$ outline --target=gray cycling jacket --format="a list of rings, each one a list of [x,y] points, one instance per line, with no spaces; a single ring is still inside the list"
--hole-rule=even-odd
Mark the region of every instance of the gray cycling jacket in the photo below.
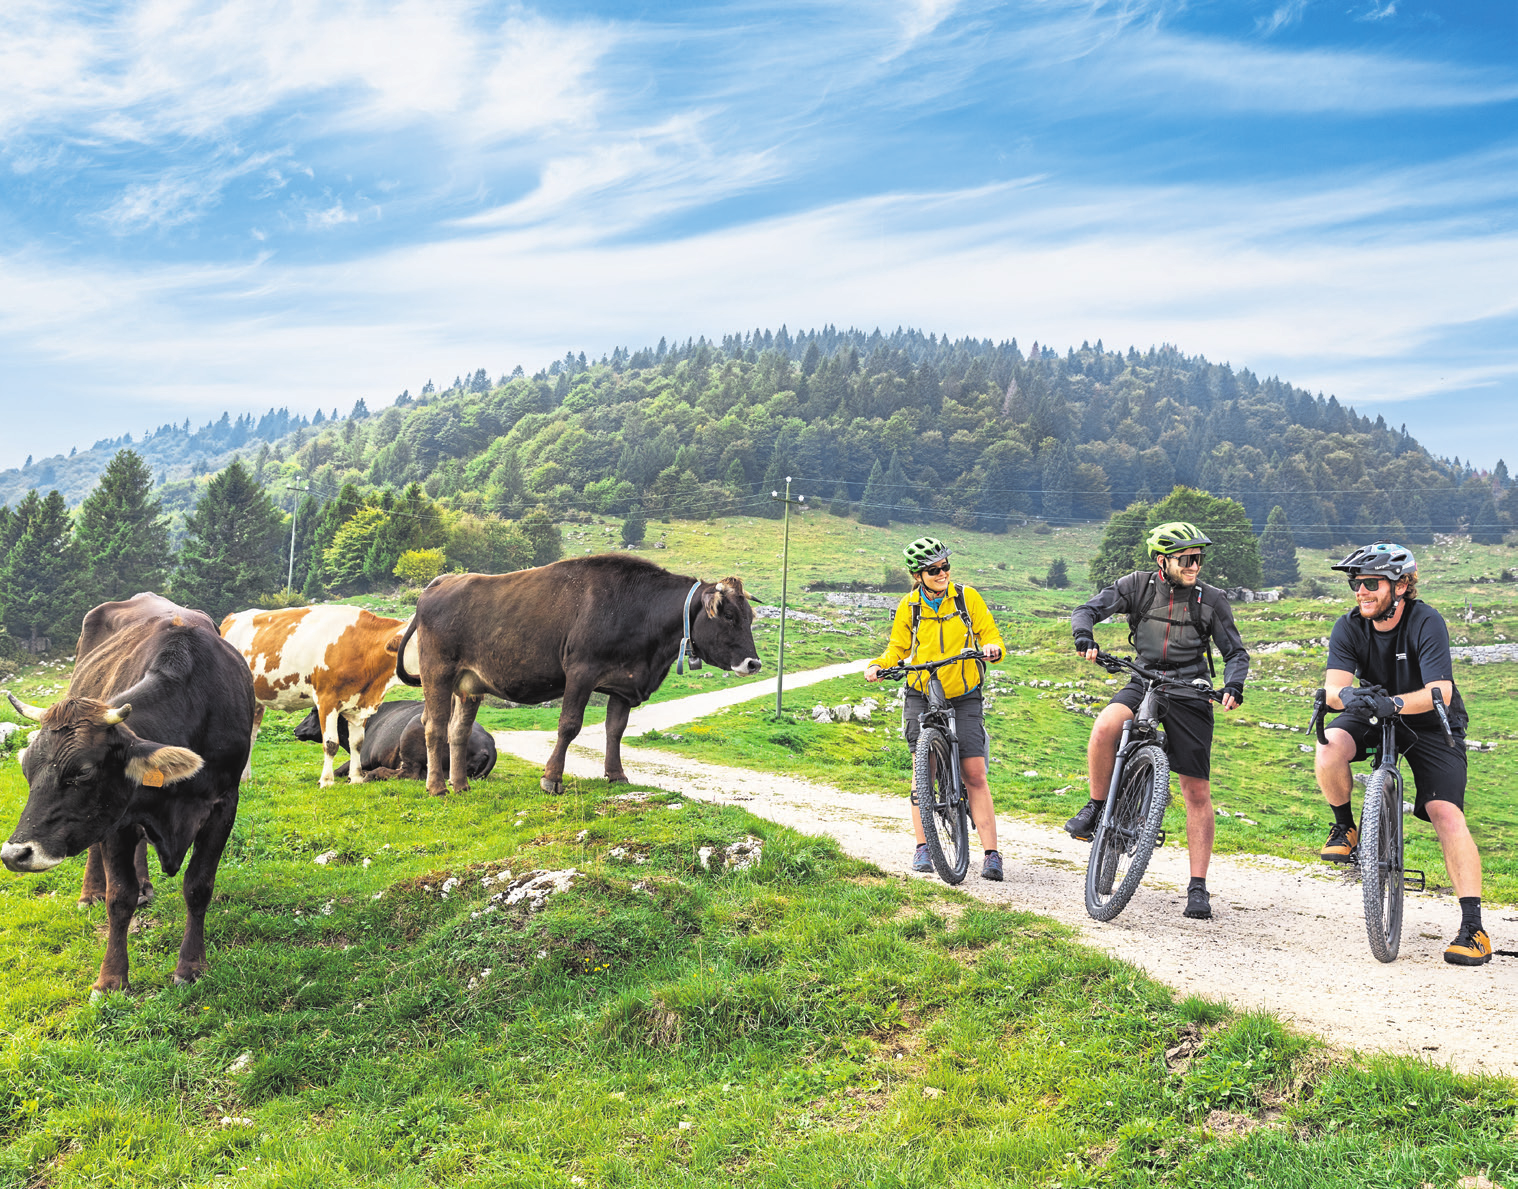
[[[1161,578],[1157,571],[1137,571],[1121,577],[1073,612],[1071,624],[1073,637],[1094,637],[1094,624],[1111,616],[1123,616],[1131,621],[1148,599],[1149,606],[1133,630],[1136,649],[1143,664],[1184,680],[1209,676],[1206,637],[1216,642],[1224,660],[1223,685],[1232,685],[1242,690],[1248,674],[1250,658],[1234,620],[1226,597],[1219,588],[1200,582],[1193,588],[1175,587]],[[1197,599],[1203,636],[1196,629],[1190,599]]]

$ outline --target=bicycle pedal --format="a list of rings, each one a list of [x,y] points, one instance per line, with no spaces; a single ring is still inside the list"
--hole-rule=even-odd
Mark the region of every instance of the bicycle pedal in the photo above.
[[[1403,874],[1403,882],[1404,890],[1423,892],[1426,888],[1426,877],[1424,871],[1404,869]],[[1415,877],[1417,884],[1413,883]]]
[[[1162,848],[1166,842],[1167,836],[1165,831],[1161,830],[1158,834],[1155,844],[1156,848]]]

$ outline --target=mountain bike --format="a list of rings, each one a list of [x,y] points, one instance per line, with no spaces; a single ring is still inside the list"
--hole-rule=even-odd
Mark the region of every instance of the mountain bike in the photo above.
[[[1400,772],[1396,717],[1380,718],[1381,736],[1379,746],[1373,749],[1373,768],[1366,784],[1358,845],[1351,857],[1359,870],[1368,940],[1372,954],[1383,963],[1393,962],[1399,954],[1405,890],[1424,891],[1427,882],[1424,871],[1404,868],[1403,780]],[[1315,695],[1313,716],[1309,728],[1321,745],[1327,746],[1325,722],[1327,716],[1326,691],[1321,689]],[[1437,687],[1431,691],[1447,746],[1457,747],[1441,691]],[[1366,692],[1385,693],[1379,687],[1361,686]],[[1372,726],[1379,720],[1370,716]]]
[[[1170,770],[1165,736],[1159,727],[1160,699],[1165,688],[1179,688],[1220,703],[1223,694],[1202,677],[1188,681],[1154,671],[1127,659],[1099,652],[1095,661],[1114,674],[1130,671],[1144,683],[1144,693],[1134,717],[1125,723],[1116,755],[1113,773],[1100,821],[1093,835],[1085,882],[1085,904],[1089,915],[1099,921],[1111,921],[1127,906],[1143,877],[1155,848],[1164,844],[1163,818],[1170,798]]]
[[[880,679],[899,680],[914,672],[928,672],[928,709],[919,716],[920,732],[914,752],[913,804],[917,806],[929,857],[942,880],[952,886],[965,880],[969,864],[968,799],[961,772],[959,747],[954,714],[936,673],[939,668],[969,660],[983,662],[985,654],[978,649],[968,649],[955,656],[920,664],[902,664],[879,670]]]

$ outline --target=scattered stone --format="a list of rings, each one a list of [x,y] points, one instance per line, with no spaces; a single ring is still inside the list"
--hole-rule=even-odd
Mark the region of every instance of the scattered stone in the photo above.
[[[254,1057],[251,1051],[245,1051],[236,1058],[227,1069],[227,1073],[233,1075],[241,1073],[251,1067]]]
[[[335,861],[339,856],[339,852],[334,850],[325,852],[313,859],[315,864],[325,866]]]

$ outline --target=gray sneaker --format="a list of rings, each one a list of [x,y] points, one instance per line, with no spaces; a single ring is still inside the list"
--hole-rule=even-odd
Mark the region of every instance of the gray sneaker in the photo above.
[[[1064,829],[1076,840],[1089,841],[1101,819],[1105,802],[1089,801],[1065,824]]]
[[[920,873],[929,873],[933,872],[933,866],[926,843],[919,843],[916,847],[912,864],[912,871]]]
[[[982,878],[990,881],[1001,882],[1003,878],[1003,870],[1002,859],[999,853],[988,853],[984,855],[981,874]]]

